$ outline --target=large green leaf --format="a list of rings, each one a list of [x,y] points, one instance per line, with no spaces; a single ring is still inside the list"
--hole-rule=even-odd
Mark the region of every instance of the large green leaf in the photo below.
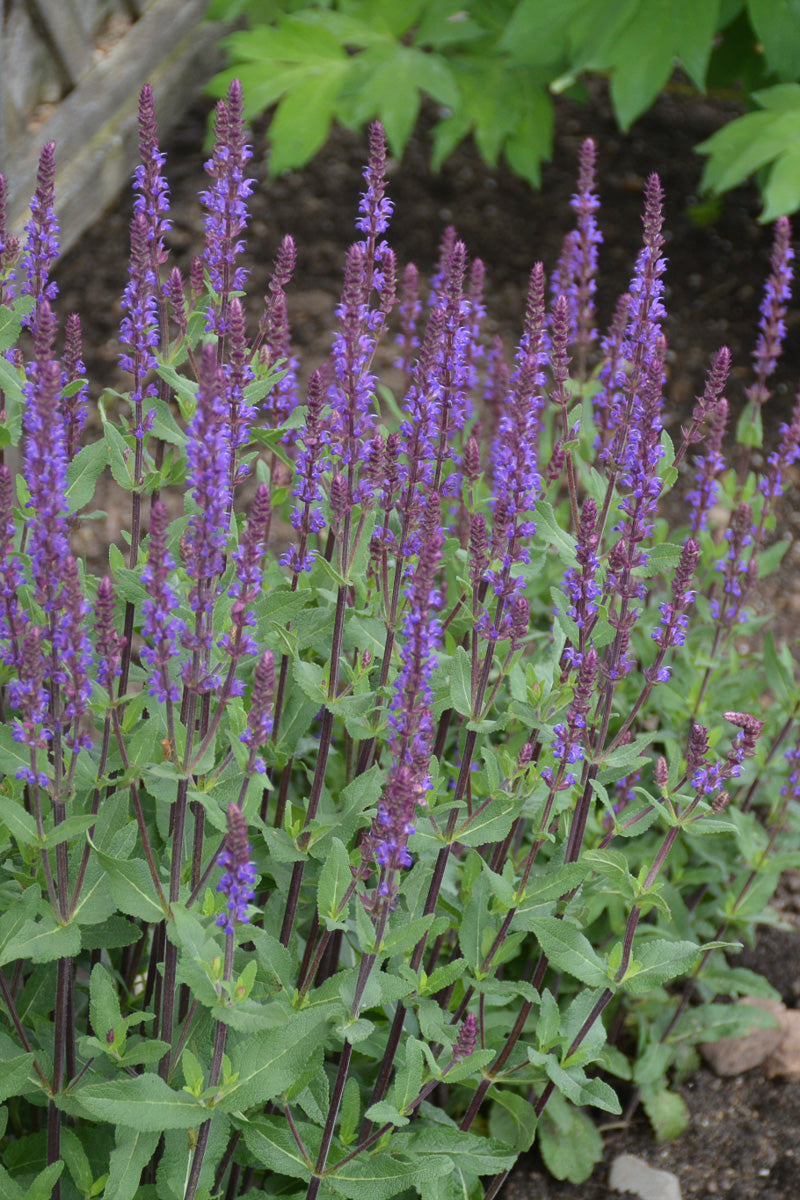
[[[155,1130],[144,1132],[119,1123],[116,1130],[116,1143],[110,1157],[108,1178],[103,1195],[105,1200],[133,1200],[137,1193],[142,1171],[147,1163],[151,1160],[159,1140],[160,1133]]]
[[[325,1036],[325,1019],[312,1009],[291,1013],[284,1027],[259,1032],[242,1040],[230,1052],[233,1073],[239,1075],[236,1081],[221,1097],[218,1107],[223,1111],[232,1113],[263,1104],[278,1095],[293,1082],[308,1059],[318,1048]]]
[[[198,1128],[210,1113],[196,1099],[183,1091],[175,1091],[156,1074],[149,1073],[139,1076],[88,1084],[73,1093],[79,1104],[98,1120],[126,1126],[141,1133],[160,1132],[164,1130]]]
[[[552,966],[568,973],[589,986],[601,986],[609,982],[606,966],[584,934],[566,921],[550,916],[531,919],[530,926]]]
[[[762,45],[769,69],[783,80],[796,80],[800,74],[800,0],[746,0],[749,14],[757,39]]]

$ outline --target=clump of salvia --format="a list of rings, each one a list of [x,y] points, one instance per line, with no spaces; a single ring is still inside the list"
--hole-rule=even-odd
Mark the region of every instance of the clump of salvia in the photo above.
[[[165,248],[171,208],[150,89],[143,89],[128,282],[121,281],[120,361],[128,392],[89,400],[78,316],[61,313],[51,272],[59,247],[53,188],[57,147],[46,145],[23,244],[8,236],[0,175],[0,368],[2,447],[19,447],[0,464],[1,865],[0,1012],[2,1183],[5,1194],[180,1199],[286,1194],[372,1200],[415,1191],[427,1200],[496,1194],[518,1155],[536,1140],[553,1173],[580,1182],[603,1151],[589,1108],[621,1112],[615,1080],[629,1080],[661,1137],[677,1132],[685,1119],[670,1069],[692,1065],[692,1046],[757,1024],[760,1011],[715,1001],[772,991],[732,957],[796,855],[800,701],[790,652],[747,620],[759,580],[780,562],[775,513],[800,448],[800,406],[765,460],[755,454],[785,333],[793,255],[788,221],[779,220],[736,446],[728,453],[730,352],[721,346],[687,425],[665,429],[663,193],[655,175],[645,186],[643,246],[607,331],[598,330],[594,291],[601,243],[593,143],[583,144],[572,231],[550,276],[536,263],[515,349],[483,332],[485,268],[450,228],[430,283],[391,251],[384,132],[375,127],[328,360],[299,365],[290,342],[292,239],[282,241],[256,329],[246,320],[244,251],[251,189],[240,87],[219,103],[203,204],[206,246],[185,279]],[[98,579],[74,557],[75,538],[104,470],[130,495],[130,526]],[[379,379],[377,348],[395,337],[404,386],[393,395]],[[678,487],[686,523],[669,529],[662,501]]]

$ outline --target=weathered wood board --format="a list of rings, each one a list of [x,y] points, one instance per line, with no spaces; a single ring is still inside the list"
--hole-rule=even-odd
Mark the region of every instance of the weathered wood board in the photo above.
[[[10,0],[5,1],[0,49],[0,168],[8,182],[8,217],[11,231],[19,235],[28,217],[28,203],[34,190],[40,149],[48,140],[56,143],[56,209],[61,228],[62,251],[66,251],[127,184],[138,157],[138,95],[145,81],[153,86],[160,138],[174,125],[220,63],[218,41],[224,30],[220,25],[202,21],[209,0]]]

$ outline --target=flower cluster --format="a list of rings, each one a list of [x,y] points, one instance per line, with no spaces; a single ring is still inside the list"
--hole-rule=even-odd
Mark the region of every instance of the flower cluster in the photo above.
[[[227,935],[233,936],[236,923],[246,923],[250,920],[249,906],[255,894],[256,870],[251,858],[251,850],[248,839],[247,826],[241,808],[233,802],[227,809],[227,832],[223,850],[218,860],[224,872],[216,888],[226,899],[225,909],[217,918],[217,925],[225,930]]]

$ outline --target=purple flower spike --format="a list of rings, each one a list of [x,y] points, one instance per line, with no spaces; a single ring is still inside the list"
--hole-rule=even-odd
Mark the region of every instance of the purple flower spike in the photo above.
[[[571,617],[580,631],[580,649],[572,648],[568,655],[569,660],[577,666],[588,632],[594,624],[598,608],[597,602],[602,590],[597,581],[599,562],[596,552],[598,541],[596,528],[597,518],[597,505],[591,497],[587,497],[581,511],[576,542],[577,567],[566,571],[563,587],[571,602],[566,613]]]
[[[32,295],[37,302],[54,299],[58,291],[56,283],[48,282],[49,272],[60,251],[59,235],[60,231],[54,207],[55,157],[55,142],[49,142],[42,149],[39,161],[36,190],[30,204],[31,220],[24,226],[27,236],[21,262],[23,277],[21,291],[22,295]]]
[[[262,590],[263,562],[271,513],[270,491],[266,483],[260,483],[256,490],[250,514],[239,545],[232,555],[235,566],[234,578],[228,594],[233,600],[231,611],[231,621],[234,628],[234,636],[226,635],[219,642],[220,647],[232,656],[232,669],[244,654],[255,652],[256,643],[245,631],[256,623],[250,608]]]
[[[237,80],[232,80],[225,100],[220,100],[216,109],[213,157],[205,163],[205,169],[213,183],[200,197],[206,209],[204,261],[211,286],[219,300],[209,311],[207,330],[222,335],[227,331],[227,311],[231,293],[242,290],[248,272],[236,263],[237,257],[243,252],[245,244],[241,238],[248,220],[246,201],[252,191],[255,181],[244,177],[244,170],[253,152],[245,142],[241,86]]]
[[[694,599],[695,592],[690,587],[700,556],[700,547],[696,541],[689,537],[684,545],[672,585],[672,600],[660,606],[662,620],[657,628],[653,631],[652,636],[659,648],[656,661],[652,667],[645,670],[645,677],[649,682],[666,681],[670,676],[670,668],[663,666],[663,655],[669,647],[683,645],[688,624],[688,610]]]
[[[284,374],[263,402],[273,427],[283,424],[299,404],[297,372],[299,360],[292,355],[289,318],[285,290],[293,275],[296,259],[296,252],[293,239],[287,235],[280,245],[269,286],[269,296],[265,298],[265,308],[259,327],[259,340],[263,342],[260,353],[260,360],[270,367],[278,366]]]
[[[562,293],[567,299],[569,331],[568,341],[577,347],[579,378],[585,378],[587,357],[592,344],[597,339],[597,331],[594,325],[594,302],[598,249],[603,240],[594,214],[599,207],[599,200],[594,191],[595,179],[596,147],[592,139],[586,139],[580,148],[578,190],[570,202],[577,219],[576,228],[566,236],[557,268],[551,281],[551,294],[555,300]]]
[[[263,773],[265,769],[264,762],[258,755],[258,748],[267,742],[272,731],[273,723],[272,709],[274,692],[274,662],[272,652],[268,650],[261,655],[256,664],[253,686],[248,715],[248,727],[240,739],[251,748],[248,772],[255,770]]]
[[[755,384],[747,392],[748,398],[757,409],[770,397],[767,381],[774,371],[783,343],[786,331],[786,304],[790,297],[793,270],[790,264],[794,258],[794,251],[791,245],[792,229],[787,216],[781,216],[776,223],[770,270],[760,308],[759,336],[753,355],[756,378]]]
[[[374,122],[369,128],[369,158],[363,174],[368,186],[359,203],[359,216],[355,227],[367,237],[358,245],[363,250],[367,267],[367,292],[373,287],[379,294],[384,291],[385,279],[381,266],[389,253],[387,242],[378,239],[388,228],[394,204],[385,194],[386,144],[384,129],[379,122]]]
[[[586,727],[586,716],[590,706],[598,671],[598,654],[592,646],[585,652],[580,666],[572,700],[567,710],[565,722],[554,725],[555,737],[552,746],[552,752],[558,763],[557,773],[547,766],[542,771],[542,775],[551,786],[564,787],[573,785],[576,781],[575,773],[565,771],[566,767],[581,761],[585,756],[584,742]]]
[[[142,606],[143,618],[142,636],[148,643],[140,651],[141,660],[152,669],[148,687],[149,695],[157,697],[162,703],[176,701],[180,695],[180,688],[170,677],[169,664],[179,656],[178,644],[186,626],[175,614],[178,604],[177,596],[167,581],[174,564],[166,548],[166,533],[168,518],[166,506],[160,500],[154,502],[151,509],[148,560],[142,574],[142,582],[148,595]]]
[[[14,299],[15,291],[14,280],[11,276],[12,269],[17,260],[19,253],[19,239],[9,236],[7,228],[7,183],[4,175],[0,172],[0,305],[9,303]]]
[[[43,631],[37,626],[28,626],[23,639],[18,678],[8,683],[9,704],[20,712],[20,717],[14,720],[13,735],[15,740],[30,747],[32,751],[45,749],[52,736],[48,717],[49,693],[44,684],[46,667],[43,646]],[[16,777],[24,780],[33,786],[37,784],[46,787],[49,781],[46,773],[23,767],[18,770]]]
[[[97,656],[97,677],[113,699],[116,679],[119,675],[122,650],[126,641],[117,631],[114,624],[115,600],[112,581],[107,575],[99,582],[95,610],[95,621]]]
[[[49,613],[56,609],[63,563],[69,553],[66,499],[66,452],[63,426],[58,412],[61,387],[61,372],[59,364],[53,357],[55,322],[49,305],[45,299],[37,306],[33,327],[35,362],[29,367],[24,416],[24,474],[30,493],[27,509],[30,533],[28,545],[37,602]]]
[[[188,476],[192,497],[199,510],[190,520],[185,540],[185,562],[187,571],[194,584],[189,600],[195,612],[202,606],[198,592],[202,583],[217,576],[222,571],[227,540],[231,496],[229,469],[231,453],[227,424],[228,415],[223,401],[224,383],[222,372],[217,366],[215,346],[206,344],[201,353],[198,366],[198,390],[196,410],[188,431],[187,456]]]
[[[289,567],[295,574],[312,569],[315,555],[307,550],[309,535],[319,533],[325,526],[325,518],[322,506],[323,494],[321,481],[324,473],[323,446],[324,432],[322,423],[326,386],[324,372],[316,370],[309,381],[305,428],[300,433],[300,446],[296,458],[295,481],[293,493],[298,502],[291,511],[290,520],[295,529],[299,531],[299,544],[290,548],[281,558],[281,565]]]
[[[475,1051],[477,1044],[477,1019],[473,1013],[468,1013],[462,1023],[455,1043],[452,1050],[452,1063],[460,1062],[470,1057]]]
[[[167,157],[159,148],[152,86],[145,84],[140,93],[138,122],[139,126],[139,143],[141,162],[134,172],[134,189],[137,194],[134,200],[134,212],[145,215],[150,264],[156,276],[160,266],[167,260],[168,255],[163,242],[164,235],[171,229],[172,224],[167,215],[169,211],[169,188],[161,172]]]
[[[69,727],[65,743],[75,751],[91,747],[91,736],[81,729],[81,721],[86,712],[92,689],[89,677],[93,656],[84,622],[90,608],[84,598],[76,560],[68,554],[62,564],[63,582],[60,600],[61,610],[53,633],[52,646],[57,667],[52,676],[54,681],[59,684],[63,703],[62,722]]]
[[[68,461],[72,460],[79,450],[81,432],[86,418],[88,391],[88,385],[85,381],[72,395],[62,398],[60,409],[65,430],[66,452]],[[76,314],[71,314],[67,319],[65,330],[65,348],[63,362],[65,387],[70,388],[83,378],[85,371],[85,366],[82,360],[82,343],[80,317]]]
[[[7,465],[0,463],[0,661],[18,668],[20,660],[21,638],[29,618],[19,605],[18,589],[25,580],[15,547],[15,530],[14,511],[15,489],[13,477]]]
[[[247,825],[241,809],[237,804],[231,803],[227,812],[227,832],[219,863],[225,870],[216,889],[226,898],[226,911],[217,916],[217,925],[225,930],[226,934],[233,935],[235,922],[247,923],[249,919],[249,905],[255,894],[256,871],[251,859],[251,851],[247,831]]]
[[[133,385],[130,395],[135,415],[135,435],[141,439],[146,431],[142,406],[144,401],[155,394],[152,384],[147,383],[147,375],[156,369],[157,361],[153,353],[159,339],[156,295],[158,284],[151,262],[147,220],[144,212],[135,212],[131,226],[131,249],[129,273],[129,282],[122,296],[121,306],[126,314],[120,325],[120,343],[124,351],[120,358],[120,367],[133,375]]]

